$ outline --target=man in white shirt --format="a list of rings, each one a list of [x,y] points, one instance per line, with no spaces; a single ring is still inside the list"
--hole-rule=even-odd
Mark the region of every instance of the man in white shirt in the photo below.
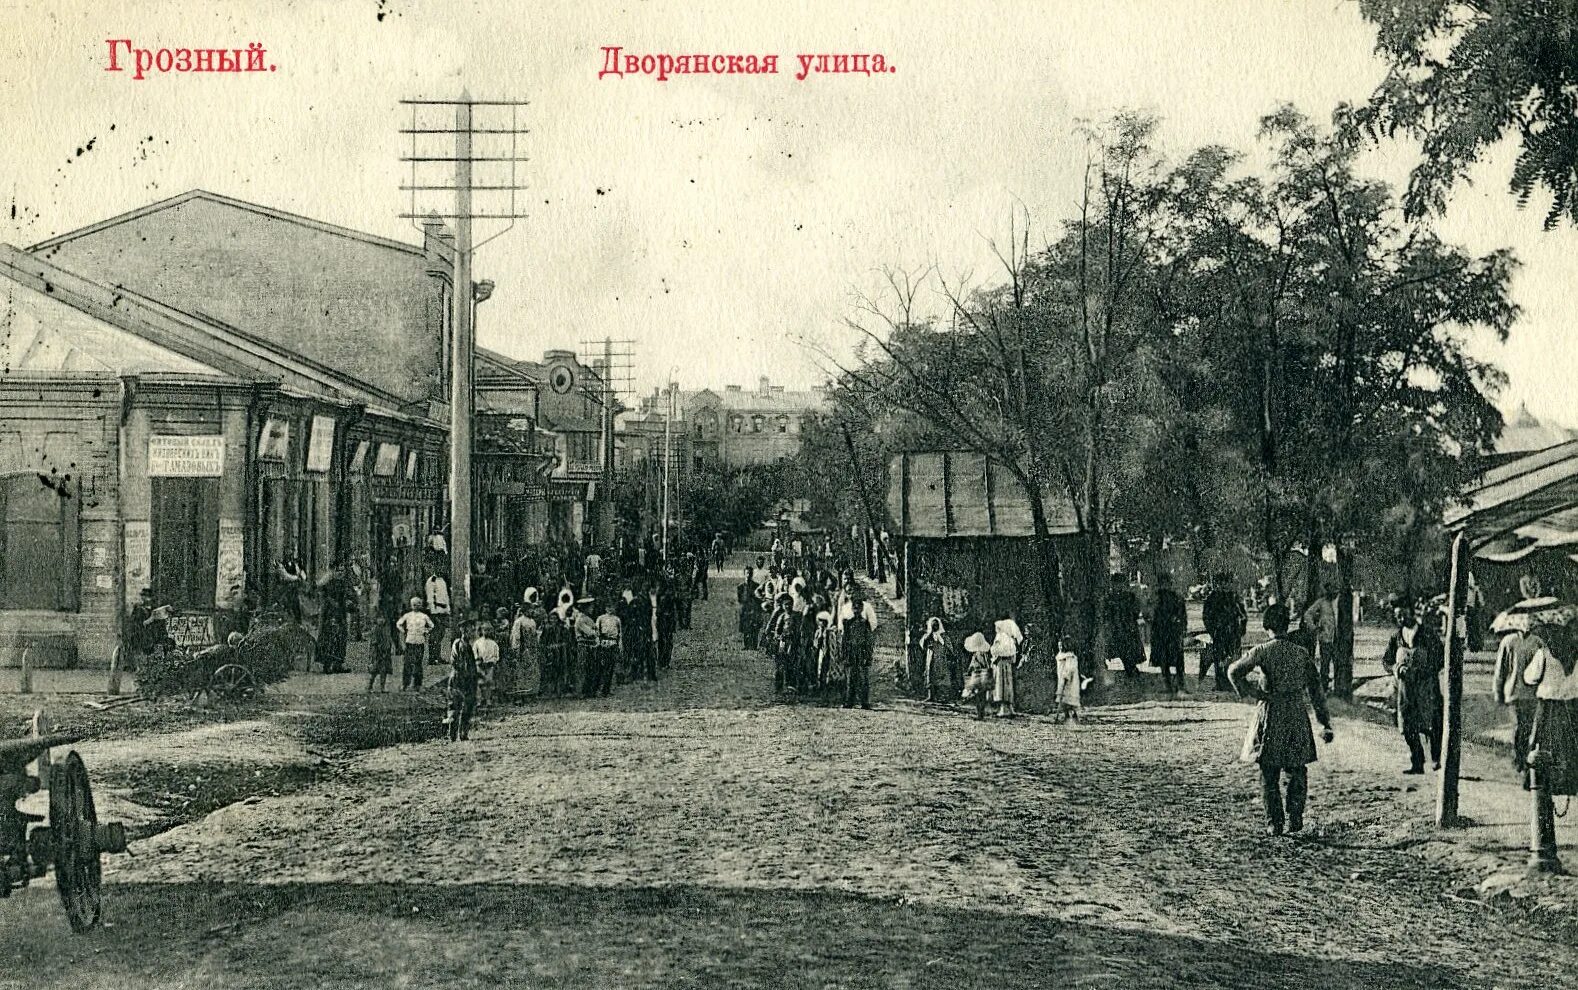
[[[423,678],[423,664],[429,649],[429,636],[433,629],[431,618],[422,610],[423,602],[422,598],[412,597],[409,602],[410,608],[397,622],[397,631],[401,634],[403,649],[402,672],[402,690],[421,690]]]
[[[441,652],[446,642],[450,616],[450,599],[447,580],[442,574],[432,573],[427,579],[425,587],[427,610],[433,624],[433,634],[429,639],[428,663],[436,665],[444,661]]]

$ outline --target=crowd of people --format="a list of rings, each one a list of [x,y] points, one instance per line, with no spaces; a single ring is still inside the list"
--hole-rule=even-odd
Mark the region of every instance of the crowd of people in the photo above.
[[[772,661],[774,690],[781,694],[805,699],[838,700],[845,707],[870,708],[870,675],[879,620],[846,557],[838,556],[830,538],[813,548],[802,538],[774,541],[768,554],[758,556],[746,566],[743,580],[736,586],[737,630],[745,649],[758,649]]]

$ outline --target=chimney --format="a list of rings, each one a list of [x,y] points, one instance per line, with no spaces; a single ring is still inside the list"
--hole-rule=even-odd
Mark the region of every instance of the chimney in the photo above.
[[[545,350],[543,360],[545,364],[551,364],[563,362],[572,363],[576,362],[575,352],[573,350],[561,349]]]
[[[769,393],[771,390],[769,377],[765,375],[759,377],[759,392],[764,395]]]
[[[725,385],[725,392],[742,392],[742,387],[738,385]]]

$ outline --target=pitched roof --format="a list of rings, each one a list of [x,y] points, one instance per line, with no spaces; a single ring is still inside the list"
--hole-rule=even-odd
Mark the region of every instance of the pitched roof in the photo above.
[[[0,368],[6,374],[107,377],[165,374],[209,379],[227,377],[219,369],[143,339],[108,322],[94,318],[45,292],[4,276],[0,291],[0,320],[8,330],[0,340]]]
[[[46,251],[74,240],[196,200],[204,200],[230,208],[253,213],[266,218],[293,223],[306,228],[421,257],[424,253],[420,247],[343,227],[274,208],[199,189],[194,189],[177,195],[53,237],[37,243],[26,249],[32,252]]]
[[[811,390],[772,390],[765,393],[759,390],[727,389],[722,391],[703,390],[682,393],[682,406],[688,407],[696,400],[705,396],[717,399],[720,406],[729,411],[760,413],[801,413],[809,411],[820,411],[826,407],[828,400],[826,392]]]
[[[436,376],[441,323],[440,284],[428,267],[448,265],[434,241],[432,254],[419,247],[199,190],[195,190],[35,244],[29,252],[104,285],[116,287],[271,344],[398,398],[401,403],[420,402],[443,394]]]

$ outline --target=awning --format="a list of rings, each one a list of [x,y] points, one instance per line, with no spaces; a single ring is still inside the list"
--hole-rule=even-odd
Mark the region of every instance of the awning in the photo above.
[[[1487,471],[1443,516],[1448,529],[1465,533],[1474,556],[1487,561],[1514,562],[1539,549],[1578,545],[1578,441],[1569,441],[1525,456]]]

